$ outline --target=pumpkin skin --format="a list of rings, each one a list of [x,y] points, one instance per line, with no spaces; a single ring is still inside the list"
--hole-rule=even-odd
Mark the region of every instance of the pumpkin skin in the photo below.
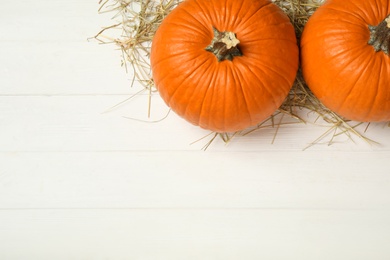
[[[301,63],[304,79],[315,96],[327,107],[346,119],[363,122],[390,121],[390,57],[382,51],[376,51],[372,45],[368,44],[371,34],[369,26],[378,26],[390,13],[390,0],[358,0],[354,1],[336,0],[328,0],[311,16],[304,29],[301,39]]]
[[[163,100],[173,111],[193,124],[217,132],[235,132],[257,124],[264,120],[275,112],[283,102],[292,86],[297,72],[299,55],[294,29],[289,19],[280,8],[267,0],[187,0],[178,5],[163,21],[153,38],[151,52],[151,65],[154,82]],[[219,61],[213,53],[205,50],[213,40],[214,34],[213,27],[222,32],[226,31],[233,32],[240,42],[238,46],[242,54],[230,60]]]

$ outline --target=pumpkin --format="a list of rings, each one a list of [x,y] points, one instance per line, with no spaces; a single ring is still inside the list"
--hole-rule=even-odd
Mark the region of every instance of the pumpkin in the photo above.
[[[217,132],[235,132],[260,123],[275,112],[283,102],[292,86],[297,72],[299,55],[294,28],[286,14],[277,6],[267,0],[187,0],[178,5],[163,21],[157,30],[153,38],[150,58],[153,81],[162,98],[173,111],[193,124]]]
[[[304,79],[315,96],[327,107],[346,119],[363,122],[390,121],[390,59],[389,55],[390,39],[390,0],[356,0],[352,1],[338,0],[328,0],[311,16],[304,29],[301,39],[301,63]]]

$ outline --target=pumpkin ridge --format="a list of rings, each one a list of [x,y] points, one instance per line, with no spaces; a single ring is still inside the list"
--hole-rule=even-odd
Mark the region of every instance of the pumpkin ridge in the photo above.
[[[378,96],[380,91],[379,92],[379,87],[375,88],[376,91],[375,96],[372,100],[373,100],[372,104],[369,109],[366,115],[366,117],[370,117],[372,114],[374,110],[375,106],[377,103]],[[380,71],[379,71],[378,75],[382,75],[383,67],[382,65],[383,61],[381,58],[380,61],[381,65],[378,67],[380,67]],[[377,81],[378,79],[376,86],[381,86],[380,82],[382,78],[383,77],[377,77]]]
[[[171,93],[170,98],[168,102],[169,104],[172,99],[175,99],[176,94],[177,94],[179,89],[180,89],[184,86],[188,88],[188,84],[185,82],[191,78],[189,76],[195,73],[200,67],[201,66],[207,63],[208,61],[206,58],[205,61],[195,68],[193,68],[193,69],[190,73],[186,74],[183,80],[184,81],[181,81],[179,86]],[[211,68],[212,64],[210,61],[210,66]],[[192,88],[193,90],[197,88],[193,88]],[[198,86],[197,84],[194,85]],[[195,60],[197,58],[196,56]],[[192,83],[191,85],[193,85]],[[199,79],[200,81],[200,78]]]
[[[332,43],[335,44],[336,39],[337,41],[346,42],[346,38],[354,38],[355,40],[352,44],[356,44],[360,40],[362,44],[367,45],[368,38],[363,38],[363,34],[362,33],[363,27],[358,29],[360,30],[353,31],[337,30],[335,28],[324,31],[319,35],[316,35],[316,38],[311,38],[312,40],[317,41],[321,38],[322,39],[329,38],[327,37],[332,37]]]
[[[212,73],[210,70],[210,78],[209,85],[206,92],[205,92],[204,96],[200,110],[199,117],[199,125],[203,125],[203,123],[202,119],[206,118],[208,117],[204,115],[206,114],[207,116],[208,112],[206,108],[205,110],[205,101],[209,99],[208,98],[210,91],[213,92],[213,86],[215,85],[216,77],[216,67],[211,64],[209,68],[213,69]],[[207,124],[210,125],[210,118],[209,116]]]
[[[157,65],[153,66],[152,65],[152,70],[155,71],[157,67],[158,68],[162,68],[161,67],[159,64],[163,62],[168,60],[169,62],[170,58],[171,57],[166,57],[166,58],[157,63],[154,63]],[[162,83],[165,79],[170,77],[170,75],[168,74],[164,74],[163,76],[158,78],[158,83]]]
[[[360,16],[362,20],[366,23],[368,23],[366,17],[367,19],[367,13],[361,6],[356,4],[355,1],[349,1],[348,3],[352,5],[357,9],[352,12],[356,13],[357,16],[359,11],[360,12],[364,13],[365,16]],[[372,5],[370,5],[372,9],[372,14],[368,14],[368,18],[369,17],[374,14],[375,16],[379,14],[376,12],[380,10],[380,6],[378,6],[378,4],[377,0],[373,0],[375,1],[371,1],[370,4],[373,2],[375,3],[376,7],[374,8],[372,8]],[[366,1],[368,0],[364,0]]]
[[[278,76],[279,79],[283,79],[287,84],[285,85],[291,85],[292,87],[292,83],[285,75],[285,73],[283,73],[275,69],[271,68],[268,64],[263,62],[263,61],[258,60],[258,62],[261,62],[261,65],[269,70],[273,73]],[[263,69],[257,65],[253,64],[252,66],[254,66],[257,70],[261,71],[265,74],[267,75],[268,73]]]
[[[210,86],[212,84],[207,84],[208,80],[203,78],[198,77],[200,78],[196,84],[190,84],[193,85],[192,90],[193,88],[192,92],[194,93],[198,92],[198,90],[205,87],[210,88],[205,85],[209,85]],[[185,79],[182,84],[184,84],[185,80],[189,78],[190,75],[195,74],[197,70],[206,71],[208,71],[211,66],[213,66],[213,62],[209,62],[209,65],[207,69],[202,68],[208,61],[206,58],[205,61],[196,68],[193,71],[193,72],[188,75]],[[183,112],[183,115],[188,115],[188,110],[190,106],[195,98],[199,100],[198,97],[201,94],[194,95],[193,93],[188,101],[188,104]],[[205,99],[201,99],[202,101],[202,105],[201,103],[199,111],[201,111],[204,100]],[[204,95],[206,95],[207,91],[206,92],[205,90]],[[175,94],[173,94],[172,97],[173,98]],[[201,82],[200,84],[198,83]]]
[[[162,84],[164,84],[164,82],[166,79],[170,79],[170,75],[167,73],[160,77],[158,81],[159,85]],[[167,101],[167,103],[169,103],[171,98],[175,95],[176,91],[183,85],[181,83],[180,86],[175,89],[173,93],[171,93],[170,97]],[[152,67],[152,70],[155,70],[157,66],[158,67],[160,68],[162,66],[158,65],[157,65]],[[190,61],[193,60],[200,58],[198,57],[194,57],[191,59],[189,59]],[[170,60],[171,57],[167,57],[164,59],[165,61]],[[184,78],[186,79],[189,77]],[[168,82],[167,84],[169,84]]]
[[[375,3],[376,7],[374,9],[373,7],[373,11],[372,9],[373,13],[375,13],[375,17],[376,16],[379,14],[380,6],[379,6],[377,1],[375,1]]]
[[[295,45],[296,45],[296,41],[292,40],[293,39],[288,39],[288,37],[286,37],[286,39],[271,38],[267,38],[255,39],[248,41],[243,42],[243,44],[247,45],[249,42],[249,44],[265,41],[278,41],[278,42],[282,41],[291,43]]]
[[[242,13],[243,7],[246,5],[242,4],[238,7],[240,8],[235,12],[237,13],[237,17],[242,17],[241,11]],[[243,21],[239,21],[241,20],[236,18],[234,22],[233,23],[233,27],[235,28],[239,27],[237,26]]]
[[[272,100],[275,107],[279,107],[278,103],[279,103],[272,94],[273,93],[266,84],[263,83],[264,79],[258,75],[258,73],[253,72],[253,70],[246,64],[241,64],[241,65],[246,67],[249,74],[250,72],[253,76],[253,77],[257,79],[257,88],[260,88],[267,92],[269,97],[271,97]],[[256,67],[256,70],[261,71],[262,73],[267,75],[267,73],[263,70],[260,68]]]
[[[264,57],[268,57],[279,61],[279,63],[287,64],[292,67],[295,67],[296,62],[294,60],[290,59],[286,59],[285,57],[281,57],[280,55],[274,55],[270,52],[266,52],[264,55],[264,52],[253,52],[252,50],[250,51],[252,55],[246,55],[246,59],[250,59],[261,60],[261,57],[266,58]],[[262,61],[263,63],[261,64],[266,64]],[[260,58],[258,57],[261,56]]]
[[[349,12],[343,9],[339,9],[330,7],[328,6],[324,6],[324,11],[327,10],[335,11],[336,12],[340,12],[347,15],[349,17],[353,17],[357,19],[357,20],[361,22],[361,21],[365,22],[365,19],[362,17],[353,12]],[[332,15],[334,15],[333,13]]]
[[[196,31],[197,29],[203,33],[206,31],[210,30],[209,29],[206,25],[201,22],[190,12],[184,8],[183,9],[182,11],[186,13],[188,16],[192,18],[192,20],[196,21],[196,23],[200,25],[205,29],[203,30],[199,29],[201,28],[196,28],[196,26],[194,26]],[[184,23],[177,23],[177,25],[182,26],[187,26],[188,20],[188,18],[186,19],[182,19],[186,22]],[[195,29],[189,26],[187,27],[191,28],[192,30]],[[175,24],[174,22],[170,22],[170,24]],[[190,24],[193,25],[193,23]],[[207,36],[209,35],[204,35]]]
[[[241,84],[238,87],[243,96],[246,107],[246,113],[249,117],[252,124],[254,123],[254,119],[253,118],[252,113],[250,113],[250,110],[248,106],[249,105],[247,96],[245,93],[244,89],[243,84]],[[247,86],[248,84],[249,83],[244,75],[242,75],[242,71],[241,70],[237,70],[231,69],[231,73],[236,82],[245,82]],[[235,80],[238,78],[240,80]],[[237,88],[236,84],[235,87]],[[243,63],[242,65],[244,65]]]
[[[213,124],[217,132],[223,132],[220,130],[225,129],[224,132],[232,130],[232,120],[230,120],[231,116],[226,116],[232,114],[232,105],[234,105],[234,109],[236,109],[237,102],[232,103],[228,102],[216,102],[220,100],[220,93],[224,94],[223,98],[226,100],[226,93],[237,93],[241,91],[241,84],[233,83],[234,86],[230,86],[230,90],[227,92],[227,86],[222,85],[214,83],[211,83],[212,89],[206,94],[211,96],[209,96],[208,101],[212,104],[209,108],[208,114],[213,111],[214,116],[218,111],[217,103],[224,103],[223,108],[223,113],[224,117],[219,116],[217,121],[213,121],[212,117],[209,117],[208,122],[209,125]],[[225,78],[222,82],[227,82],[226,78],[232,77],[234,78],[233,70],[232,67],[234,66],[216,65],[213,74],[214,82],[218,82],[218,78],[219,80],[224,74]],[[234,125],[242,125],[246,117],[240,117],[240,122],[235,122]],[[242,106],[240,106],[239,114],[242,115]],[[233,95],[236,97],[238,95]],[[249,114],[249,112],[246,113]]]
[[[205,84],[203,84],[202,83],[202,87],[207,87],[207,90],[203,93],[203,97],[201,100],[201,104],[199,109],[199,113],[198,120],[197,124],[200,125],[200,121],[202,116],[202,111],[204,107],[205,98],[210,89],[212,85],[212,83],[214,79],[214,77],[212,73],[210,73],[208,78],[209,79],[201,81]],[[209,67],[205,70],[208,71],[213,67],[213,63],[211,61],[209,65]],[[187,113],[188,109],[186,109],[185,113]],[[207,84],[205,83],[209,82],[209,84]],[[206,64],[206,61],[203,63]]]
[[[328,60],[325,64],[333,62],[335,60],[331,60],[336,58],[339,56],[346,55],[344,56],[349,56],[350,54],[356,52],[357,54],[360,48],[361,51],[365,49],[366,46],[361,46],[360,44],[356,44],[356,45],[352,47],[348,47],[342,48],[343,49],[339,52],[331,56],[333,58],[328,58]],[[342,41],[339,45],[339,46],[343,44],[344,46],[345,42],[346,41]],[[332,43],[336,45],[336,42]],[[361,55],[358,54],[357,57]]]
[[[370,66],[374,59],[369,59],[369,64],[360,62],[362,63],[360,64],[366,64],[364,70],[360,71],[359,72],[358,76],[354,82],[353,84],[350,84],[351,86],[347,93],[344,96],[344,97],[338,107],[336,107],[337,110],[341,110],[344,107],[345,103],[356,87],[357,84],[360,80],[365,74],[365,73]],[[333,77],[333,80],[339,78],[339,76],[342,72],[343,71],[339,71],[339,73]],[[348,67],[348,65],[347,64],[344,68],[344,69]],[[351,60],[351,63],[355,61],[356,60]],[[359,55],[356,57],[360,57],[360,55]],[[367,57],[369,57],[368,55]],[[343,87],[342,85],[341,87]]]
[[[153,63],[152,70],[156,67],[160,66],[161,63],[171,59],[174,58],[176,58],[182,56],[188,55],[188,53],[184,51],[183,52],[172,54],[170,53],[169,55],[171,56],[167,56],[163,58],[158,60],[158,61]]]
[[[209,12],[209,8],[205,7],[206,3],[205,1],[201,3],[197,2],[200,0],[194,0],[193,3],[194,4],[196,4],[198,9],[201,10],[202,15],[203,13],[203,18],[205,19],[204,23],[205,21],[208,25],[211,21],[212,14]],[[208,27],[203,24],[202,25],[207,28]],[[210,10],[215,10],[213,9],[212,9]]]
[[[242,44],[246,44],[245,45],[263,42],[266,41],[273,41],[291,43],[294,47],[295,45],[296,47],[297,43],[296,38],[291,38],[292,34],[287,33],[275,35],[269,36],[271,35],[265,35],[261,37],[257,36],[258,35],[264,33],[260,30],[255,31],[257,32],[252,32],[248,34],[244,35],[241,35],[240,39],[242,40]],[[274,27],[275,31],[280,29],[280,25],[274,25],[276,26],[270,26],[269,25],[265,31],[274,29],[271,27]],[[294,36],[295,37],[295,33]]]
[[[322,61],[321,63],[322,67],[323,65],[327,65],[333,63],[335,58],[342,55],[348,56],[349,54],[349,52],[353,52],[356,49],[362,49],[362,46],[355,44],[357,45],[353,47],[355,48],[342,48],[344,49],[340,52],[336,54],[331,56],[331,58],[329,58],[330,56],[327,58],[326,57],[326,61]],[[311,73],[319,72],[317,73],[321,74],[321,71],[319,70],[314,71]],[[304,45],[303,46],[304,49],[306,44]],[[314,77],[314,73],[312,76]],[[324,59],[323,57],[322,60]]]
[[[356,27],[363,29],[366,29],[366,23],[359,23],[359,24],[348,21],[344,19],[343,20],[344,16],[343,18],[328,18],[320,20],[316,23],[320,23],[331,24],[331,26],[337,25],[338,26],[341,28],[343,28],[342,22],[343,23]],[[334,28],[333,26],[332,28]]]
[[[242,26],[245,26],[245,22],[246,23],[252,18],[258,16],[258,13],[264,11],[263,9],[271,5],[275,5],[272,2],[268,1],[265,4],[260,7],[254,12],[252,14],[248,14],[248,17],[243,17],[241,22]],[[262,18],[263,19],[269,15],[271,15],[271,14],[271,13],[267,13],[265,16],[261,16]],[[273,12],[272,15],[275,15],[274,14]],[[244,19],[245,18],[247,19]]]
[[[186,32],[186,31],[190,30],[196,33],[197,34],[199,34],[199,36],[208,37],[207,33],[206,35],[205,32],[205,31],[198,29],[195,28],[195,26],[190,26],[186,24],[183,23],[171,22],[170,21],[169,25],[177,27],[181,27],[179,28],[182,29]],[[183,42],[185,42],[184,40]]]
[[[225,119],[229,118],[228,107],[226,104],[227,102],[226,103],[227,95],[226,97],[227,90],[223,91],[223,96],[221,97],[223,100],[225,105],[223,107],[223,116],[220,118],[222,119],[221,124],[222,125],[224,129],[228,129],[227,124],[227,120]],[[233,70],[230,71],[225,73],[225,77],[226,77],[224,81],[227,82],[226,78],[227,78],[229,73],[231,74],[234,79],[234,75],[232,73]],[[226,70],[228,70],[229,69],[226,65]],[[233,81],[236,82],[241,82],[239,81]]]
[[[265,12],[264,11],[263,9],[268,7],[269,5],[270,7],[269,9],[273,8],[272,13],[271,11],[261,16],[262,21],[266,21],[266,17],[269,16],[275,16],[275,13],[280,13],[279,7],[278,7],[271,2],[268,2],[268,3],[264,5],[257,10],[252,14],[248,16],[245,20],[243,19],[240,24],[240,27],[245,28],[249,28],[251,27],[246,24],[250,22],[251,22],[252,19],[255,19],[255,22],[258,22],[259,18],[258,19],[259,14],[257,13],[261,12]],[[280,25],[277,23],[273,24],[267,24],[267,26],[272,25]],[[258,27],[257,26],[256,31],[258,31],[260,27]],[[278,19],[280,19],[279,16]]]

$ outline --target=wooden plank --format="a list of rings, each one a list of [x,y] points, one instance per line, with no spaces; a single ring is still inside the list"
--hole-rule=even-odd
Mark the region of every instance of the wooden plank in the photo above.
[[[114,13],[108,14],[98,14],[98,1],[91,0],[82,2],[75,0],[57,0],[53,1],[47,0],[42,0],[32,3],[27,0],[20,0],[16,2],[4,2],[0,11],[0,42],[12,42],[16,44],[27,42],[31,43],[44,42],[55,42],[59,43],[70,42],[78,42],[83,41],[90,37],[95,35],[103,26],[111,24]]]
[[[99,94],[131,94],[137,92],[142,88],[136,85],[132,88],[131,78],[130,74],[126,74],[125,69],[120,66],[120,53],[115,51],[112,46],[102,46],[95,43],[87,42],[86,37],[77,43],[47,42],[34,43],[26,42],[16,44],[12,42],[0,42],[0,57],[2,57],[2,62],[0,65],[0,95],[72,95],[79,94],[83,95],[88,94],[94,95]]]
[[[121,53],[115,45],[101,45],[96,41],[88,39],[94,36],[105,26],[116,22],[110,19],[113,13],[104,15],[98,14],[98,1],[73,1],[57,0],[55,1],[38,1],[31,4],[27,1],[22,1],[3,3],[0,13],[0,55],[1,59],[0,68],[0,95],[61,95],[84,94],[130,94],[136,92],[140,89],[130,89],[132,74],[126,74],[125,68],[121,67]]]
[[[228,260],[245,259],[250,260],[264,259],[341,260],[347,259],[364,260],[369,259],[386,260],[390,254],[390,212],[385,211],[282,210],[115,210],[40,210],[0,211],[0,259],[65,259],[116,259],[149,259],[174,260],[221,259]]]
[[[249,208],[270,209],[381,209],[390,210],[390,182],[388,153],[370,153],[316,152],[274,151],[252,152],[230,152],[174,151],[91,152],[10,152],[0,153],[0,209],[69,208],[131,208],[227,208],[244,209]]]

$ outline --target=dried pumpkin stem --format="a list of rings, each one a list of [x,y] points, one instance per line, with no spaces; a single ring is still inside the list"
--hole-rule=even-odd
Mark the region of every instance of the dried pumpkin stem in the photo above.
[[[234,56],[242,56],[242,52],[238,49],[238,45],[240,42],[236,37],[235,33],[226,31],[222,32],[218,31],[215,27],[214,29],[213,27],[214,37],[211,42],[210,45],[207,46],[205,50],[213,53],[217,58],[219,62],[223,61],[224,60],[228,60],[232,61]]]
[[[370,25],[368,26],[370,31],[370,38],[368,42],[368,44],[372,45],[374,47],[375,51],[382,51],[387,55],[389,55],[390,41],[390,15],[388,15],[379,25],[375,26]]]

